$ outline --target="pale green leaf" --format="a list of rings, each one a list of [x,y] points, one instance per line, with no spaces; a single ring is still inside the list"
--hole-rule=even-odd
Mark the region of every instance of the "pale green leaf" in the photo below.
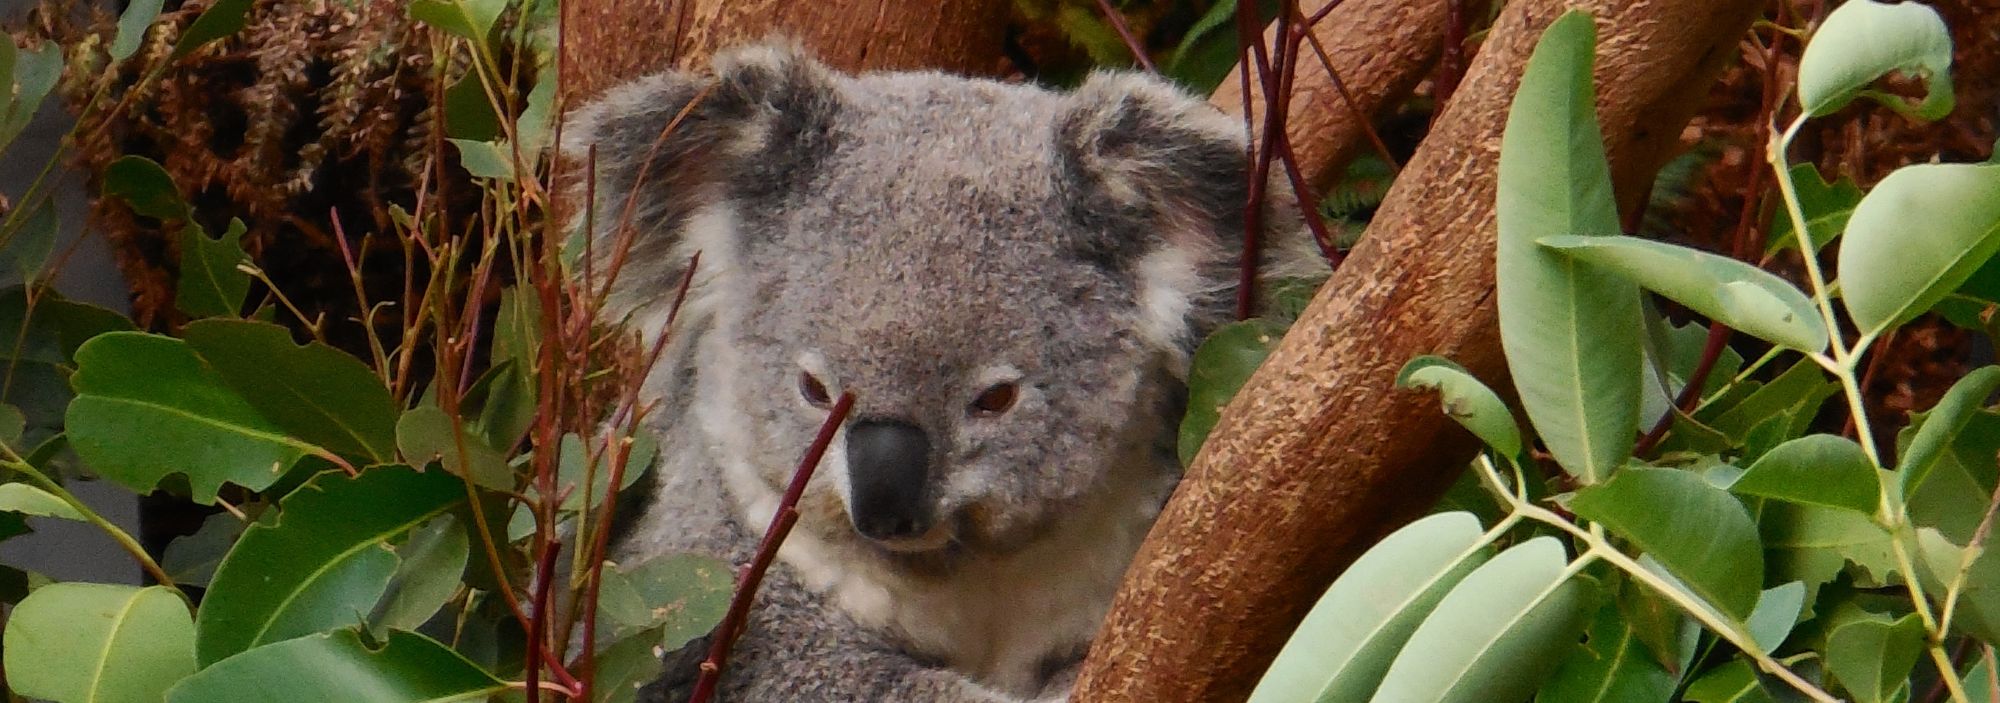
[[[1806,588],[1802,582],[1794,581],[1779,586],[1763,590],[1755,608],[1745,622],[1745,627],[1760,650],[1767,653],[1776,651],[1784,642],[1800,619],[1805,604]]]
[[[1476,518],[1463,512],[1431,515],[1394,532],[1362,555],[1325,593],[1300,624],[1251,694],[1251,703],[1278,703],[1296,701],[1360,701],[1369,697],[1407,640],[1449,590],[1488,558],[1487,541]]]
[[[1620,472],[1605,484],[1580,490],[1569,504],[1578,516],[1602,524],[1662,564],[1671,573],[1723,613],[1742,620],[1752,612],[1760,593],[1763,565],[1756,525],[1738,499],[1688,470],[1631,467]]]
[[[1919,164],[1896,169],[1862,199],[1849,221],[1838,256],[1839,281],[1843,303],[1859,329],[1866,335],[1878,335],[1927,311],[1967,281],[2000,247],[2000,164]]]
[[[476,141],[461,139],[447,139],[458,149],[463,167],[469,175],[481,178],[492,178],[497,180],[510,182],[514,180],[516,171],[512,155],[505,142]]]
[[[482,42],[507,5],[506,0],[414,0],[406,7],[410,17],[463,39]]]
[[[259,647],[218,662],[174,686],[166,700],[172,703],[433,703],[485,700],[508,689],[507,684],[442,644],[416,633],[392,632],[381,647],[366,646],[352,629],[305,637]]]
[[[1784,279],[1735,259],[1685,247],[1626,236],[1551,235],[1537,241],[1569,257],[1612,272],[1732,328],[1793,349],[1810,352],[1824,351],[1829,341],[1826,328],[1812,301]]]
[[[1563,546],[1553,537],[1537,537],[1505,551],[1478,567],[1449,592],[1416,630],[1389,667],[1372,701],[1379,703],[1485,703],[1526,699],[1561,662],[1588,620],[1592,585],[1570,574]]]
[[[77,509],[56,496],[44,490],[25,483],[0,483],[0,511],[19,513],[25,515],[60,518],[81,521],[87,519]]]
[[[1986,366],[1973,371],[1955,383],[1926,415],[1902,455],[1897,471],[1904,495],[1913,495],[1937,465],[1938,461],[1969,423],[1973,416],[2000,385],[2000,366]]]
[[[1838,110],[1863,93],[1869,84],[1894,70],[1924,76],[1929,93],[1920,105],[1912,107],[1899,97],[1876,95],[1878,99],[1901,112],[1923,120],[1939,119],[1950,112],[1954,104],[1950,72],[1952,49],[1949,31],[1936,11],[1918,2],[1883,3],[1872,0],[1851,0],[1836,7],[1811,38],[1799,63],[1798,98],[1809,115],[1822,116]]]
[[[16,694],[63,703],[76,702],[127,703],[158,701],[169,686],[195,670],[193,627],[187,601],[171,588],[79,583],[55,583],[37,589],[13,609],[4,629],[4,660],[8,684]]]
[[[1498,395],[1460,366],[1442,357],[1421,356],[1405,364],[1396,384],[1402,388],[1418,388],[1437,391],[1446,414],[1464,426],[1487,445],[1506,457],[1519,457],[1523,445],[1515,419]]]
[[[1879,475],[1859,445],[1849,439],[1833,435],[1815,434],[1785,442],[1761,456],[1740,479],[1730,487],[1734,493],[1844,509],[1872,515],[1881,504]]]
[[[109,46],[109,55],[113,62],[122,61],[131,56],[137,51],[144,39],[146,32],[160,12],[163,0],[132,0],[118,19],[115,37]]]
[[[405,460],[420,465],[435,460],[449,473],[468,477],[477,485],[496,490],[514,490],[515,476],[504,455],[479,436],[470,422],[458,421],[434,405],[425,404],[404,412],[396,425],[397,446]]]
[[[1595,119],[1591,75],[1595,30],[1589,15],[1572,11],[1552,23],[1531,57],[1509,114],[1498,163],[1497,260],[1498,309],[1504,351],[1524,409],[1546,446],[1566,471],[1586,485],[1601,482],[1628,459],[1635,440],[1642,366],[1641,323],[1638,287],[1624,278],[1564,257],[1535,243],[1541,237],[1563,234],[1612,235],[1620,230],[1602,138]]]
[[[1917,614],[1912,613],[1896,620],[1883,616],[1856,618],[1836,627],[1829,633],[1825,651],[1828,672],[1845,687],[1856,703],[1886,703],[1897,699],[1898,690],[1908,685],[1910,674],[1923,650],[1925,634],[1924,627]]]

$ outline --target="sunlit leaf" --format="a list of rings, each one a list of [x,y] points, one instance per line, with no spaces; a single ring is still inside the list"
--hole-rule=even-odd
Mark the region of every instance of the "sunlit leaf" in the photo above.
[[[74,701],[158,701],[168,687],[196,669],[193,652],[194,633],[187,601],[171,588],[79,583],[57,583],[38,588],[14,608],[6,624],[4,655],[8,686],[18,695],[67,703]]]
[[[1835,112],[1863,93],[1869,84],[1894,70],[1924,76],[1929,93],[1919,105],[1911,106],[1898,97],[1875,94],[1870,95],[1903,113],[1925,120],[1935,120],[1949,113],[1954,105],[1950,70],[1952,51],[1949,31],[1936,11],[1920,3],[1883,3],[1872,0],[1851,0],[1836,7],[1814,33],[1798,65],[1798,99],[1809,115],[1818,116]]]
[[[1510,111],[1499,157],[1497,216],[1497,288],[1502,343],[1522,404],[1542,440],[1564,469],[1586,484],[1601,482],[1628,458],[1634,443],[1642,364],[1641,321],[1638,287],[1624,278],[1568,258],[1534,243],[1542,237],[1567,234],[1612,235],[1620,231],[1602,137],[1596,122],[1591,77],[1595,30],[1589,15],[1573,11],[1553,22],[1532,54]]]
[[[1421,519],[1391,534],[1362,555],[1325,593],[1300,624],[1250,696],[1251,703],[1303,701],[1361,701],[1370,696],[1409,637],[1453,587],[1490,556],[1479,522],[1468,513],[1444,513]]]
[[[1812,301],[1788,282],[1772,274],[1732,258],[1685,247],[1626,236],[1549,235],[1537,241],[1570,257],[1613,272],[1695,311],[1745,333],[1801,351],[1820,352],[1829,343],[1826,328]]]
[[[2000,247],[2000,163],[1978,164],[1918,164],[1897,169],[1875,186],[1857,207],[1849,221],[1837,258],[1842,301],[1862,333],[1875,336],[1928,310],[1967,281]]]
[[[1419,388],[1436,391],[1440,396],[1445,412],[1496,451],[1507,457],[1519,457],[1523,446],[1516,421],[1497,394],[1460,366],[1441,357],[1421,356],[1405,365],[1398,379],[1398,386],[1404,388]]]
[[[204,667],[253,647],[359,623],[375,608],[398,562],[386,543],[465,500],[465,488],[457,478],[436,471],[420,473],[401,466],[374,467],[351,479],[338,472],[322,473],[283,499],[277,523],[251,526],[217,569],[197,618],[197,652]]]
[[[1580,490],[1569,504],[1578,516],[1599,523],[1632,543],[1725,614],[1741,619],[1749,616],[1759,596],[1763,570],[1756,525],[1738,499],[1690,471],[1636,467],[1623,470],[1605,484]]]
[[[1589,619],[1593,586],[1570,573],[1563,546],[1552,537],[1537,537],[1505,551],[1475,569],[1454,587],[1415,631],[1387,671],[1372,700],[1378,703],[1477,703],[1523,700],[1560,664]]]

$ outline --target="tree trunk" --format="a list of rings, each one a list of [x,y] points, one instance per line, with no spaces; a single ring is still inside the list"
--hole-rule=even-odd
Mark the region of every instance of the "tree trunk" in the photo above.
[[[1433,395],[1395,390],[1395,373],[1412,357],[1430,352],[1451,357],[1496,386],[1506,379],[1492,298],[1495,176],[1499,141],[1513,91],[1538,34],[1568,5],[1581,5],[1599,17],[1598,103],[1620,202],[1627,210],[1642,202],[1651,176],[1678,146],[1678,133],[1761,6],[1736,0],[1518,0],[1505,8],[1454,98],[1377,213],[1369,233],[1227,410],[1138,555],[1086,664],[1074,701],[1242,700],[1331,578],[1383,534],[1429,507],[1473,453],[1474,441],[1442,414]],[[1340,65],[1343,78],[1361,67]]]

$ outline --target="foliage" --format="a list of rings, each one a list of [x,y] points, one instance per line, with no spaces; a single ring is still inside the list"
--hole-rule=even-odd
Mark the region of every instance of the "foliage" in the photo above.
[[[1912,119],[1934,119],[1950,108],[1950,40],[1935,12],[1921,5],[1852,0],[1837,7],[1804,49],[1795,118],[1774,133],[1766,151],[1790,247],[1803,253],[1804,288],[1736,259],[1620,234],[1590,90],[1595,27],[1576,11],[1551,24],[1533,54],[1511,111],[1500,154],[1497,281],[1503,347],[1533,443],[1498,394],[1450,362],[1428,356],[1411,361],[1398,383],[1439,393],[1446,412],[1487,445],[1471,475],[1502,510],[1490,517],[1449,509],[1391,534],[1348,569],[1301,624],[1252,697],[1259,701],[1639,701],[1912,700],[1932,685],[1955,701],[1987,700],[2000,587],[1985,545],[1998,507],[1993,456],[2000,439],[1990,398],[2000,386],[2000,366],[1967,374],[1892,447],[1879,446],[1861,407],[1863,365],[1875,340],[1926,313],[1951,310],[2000,247],[2000,163],[1908,165],[1866,190],[1787,161],[1789,147],[1803,125],[1861,96],[1887,102]],[[1661,318],[1652,295],[1768,343],[1769,351],[1748,364]],[[1839,393],[1855,416],[1846,435],[1814,432],[1820,401]],[[1869,87],[1893,70],[1924,79],[1924,96],[1907,100]],[[1691,361],[1706,354],[1719,382],[1690,378]],[[1821,258],[1837,256],[1837,279],[1822,273]]]
[[[114,313],[63,299],[49,287],[54,226],[47,184],[38,181],[0,221],[5,258],[25,282],[0,294],[0,535],[24,533],[24,516],[87,521],[118,542],[158,585],[60,583],[6,569],[29,587],[6,590],[6,683],[15,695],[55,701],[427,700],[564,695],[577,700],[630,700],[636,684],[658,674],[654,649],[675,650],[711,630],[736,586],[732,568],[710,557],[677,554],[638,564],[603,563],[612,511],[659,452],[638,430],[648,411],[637,393],[659,339],[635,339],[598,322],[601,300],[557,242],[551,144],[554,48],[529,40],[557,19],[536,0],[428,0],[408,5],[392,24],[436,28],[437,41],[418,45],[461,91],[429,120],[492,125],[486,133],[452,132],[452,144],[404,156],[441,165],[476,186],[478,216],[444,213],[436,187],[363,218],[331,220],[354,309],[371,318],[360,344],[328,338],[328,324],[252,261],[237,213],[208,212],[171,169],[143,156],[123,155],[104,167],[100,194],[178,236],[177,316],[148,320],[149,332]],[[222,0],[180,26],[160,17],[160,1],[131,2],[109,42],[74,47],[78,61],[158,68],[243,30],[252,3]],[[82,479],[103,479],[141,495],[160,491],[218,509],[199,532],[172,541],[159,561],[68,490]],[[57,81],[60,46],[23,49],[0,43],[0,149]],[[400,295],[379,299],[363,279],[371,243],[388,242],[404,256]],[[119,107],[102,89],[82,99],[82,126]],[[382,221],[380,230],[345,232],[341,222]],[[231,222],[218,237],[203,222]],[[588,630],[604,634],[576,652]]]

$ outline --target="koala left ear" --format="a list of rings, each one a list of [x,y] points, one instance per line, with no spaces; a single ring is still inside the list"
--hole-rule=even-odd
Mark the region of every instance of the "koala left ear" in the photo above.
[[[1237,243],[1241,242],[1247,187],[1246,139],[1242,124],[1161,79],[1139,73],[1097,73],[1072,94],[1056,125],[1059,188],[1081,235],[1073,245],[1081,258],[1132,278],[1138,290],[1146,336],[1164,347],[1187,349],[1224,310],[1235,281]]]

